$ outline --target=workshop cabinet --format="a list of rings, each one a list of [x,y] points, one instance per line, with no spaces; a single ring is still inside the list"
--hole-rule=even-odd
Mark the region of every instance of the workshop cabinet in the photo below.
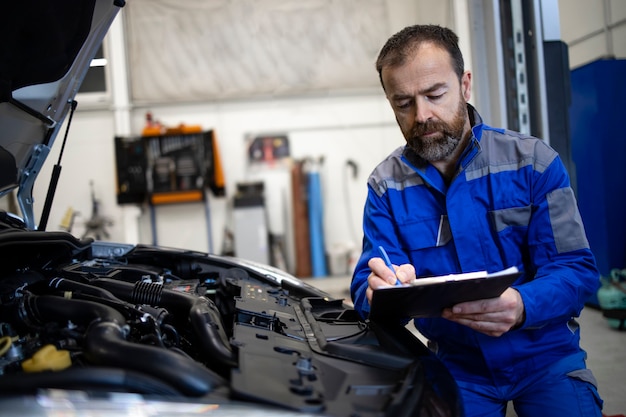
[[[595,255],[602,275],[607,276],[612,268],[626,268],[626,131],[625,127],[626,91],[626,60],[604,59],[580,67],[571,71],[572,100],[570,111],[570,121],[572,145],[572,156],[576,166],[577,187],[579,206],[586,229],[591,248]]]

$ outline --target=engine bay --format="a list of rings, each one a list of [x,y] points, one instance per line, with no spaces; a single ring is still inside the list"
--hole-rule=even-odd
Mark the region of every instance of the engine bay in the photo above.
[[[69,390],[126,392],[207,401],[226,399],[257,402],[292,410],[335,416],[416,415],[418,409],[448,410],[441,415],[452,415],[456,399],[451,380],[427,349],[402,326],[380,326],[360,319],[351,307],[301,280],[273,268],[237,259],[181,250],[80,240],[65,232],[46,232],[6,229],[0,231],[0,252],[4,254],[0,274],[0,391],[5,395],[29,395],[43,388]]]

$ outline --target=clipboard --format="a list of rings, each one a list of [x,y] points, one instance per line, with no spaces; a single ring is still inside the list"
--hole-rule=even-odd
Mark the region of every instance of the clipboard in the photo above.
[[[433,277],[419,278],[409,284],[378,289],[373,291],[369,319],[374,320],[381,320],[434,317],[440,317],[443,309],[462,302],[499,297],[503,292],[513,284],[521,274],[517,267],[512,267],[495,273],[488,273],[484,271]]]

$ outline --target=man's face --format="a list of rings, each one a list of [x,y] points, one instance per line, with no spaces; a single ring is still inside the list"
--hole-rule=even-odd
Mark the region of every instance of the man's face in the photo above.
[[[383,69],[382,75],[386,93],[400,128],[408,144],[418,155],[431,162],[444,160],[451,155],[470,128],[466,105],[470,92],[470,74],[466,72],[460,83],[452,67],[451,59],[447,51],[430,43],[419,45],[412,58],[401,66]]]

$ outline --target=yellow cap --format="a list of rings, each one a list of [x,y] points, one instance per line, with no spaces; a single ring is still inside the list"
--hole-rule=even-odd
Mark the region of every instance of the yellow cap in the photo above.
[[[55,346],[51,344],[47,344],[39,350],[29,359],[25,360],[22,364],[22,369],[26,372],[38,372],[50,370],[60,370],[65,369],[71,366],[71,361],[69,351],[65,350],[57,350]]]

